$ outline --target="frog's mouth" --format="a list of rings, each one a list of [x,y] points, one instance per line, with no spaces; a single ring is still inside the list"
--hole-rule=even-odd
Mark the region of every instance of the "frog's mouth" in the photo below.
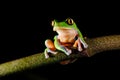
[[[59,27],[55,27],[54,26],[53,31],[62,30],[70,30],[71,28]]]

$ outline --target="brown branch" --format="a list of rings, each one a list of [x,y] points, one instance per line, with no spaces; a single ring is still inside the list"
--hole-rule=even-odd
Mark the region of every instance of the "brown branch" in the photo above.
[[[1,64],[0,65],[0,77],[11,74],[16,72],[23,71],[28,69],[32,69],[33,68],[42,66],[55,63],[62,61],[62,60],[74,58],[83,57],[79,54],[71,54],[70,56],[66,56],[64,53],[60,53],[60,52],[56,55],[54,56],[56,57],[50,57],[52,58],[45,59],[44,53],[42,52],[43,53],[39,53],[26,57],[11,61]],[[89,46],[87,50],[87,51],[90,57],[91,56],[92,56],[103,51],[112,50],[118,50],[116,49],[120,50],[120,35],[112,35],[110,36],[106,36],[95,38],[90,39],[86,39],[86,43],[87,42]]]
[[[98,38],[88,39],[86,40],[89,46],[88,50],[87,48],[89,54],[91,55],[89,56],[95,55],[93,54],[99,53],[104,51],[113,50],[120,50],[120,35],[110,35],[110,36],[96,37]]]

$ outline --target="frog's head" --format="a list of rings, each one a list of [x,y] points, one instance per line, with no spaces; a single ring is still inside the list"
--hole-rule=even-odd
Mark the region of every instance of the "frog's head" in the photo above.
[[[52,21],[53,31],[61,30],[62,28],[62,30],[65,29],[73,29],[77,30],[77,27],[74,21],[72,20],[74,19],[68,18],[66,20],[59,22],[56,20],[54,20]]]

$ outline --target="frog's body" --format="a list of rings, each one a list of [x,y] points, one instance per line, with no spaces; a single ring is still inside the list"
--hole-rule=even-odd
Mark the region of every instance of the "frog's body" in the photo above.
[[[71,18],[67,18],[66,20],[61,22],[57,22],[56,20],[52,21],[53,31],[55,31],[59,34],[54,37],[54,42],[50,41],[52,40],[47,39],[45,42],[45,44],[47,48],[45,50],[45,57],[48,58],[49,58],[48,52],[49,54],[49,52],[53,54],[55,54],[58,52],[55,50],[59,50],[63,52],[67,55],[69,55],[73,52],[72,51],[71,49],[73,48],[77,48],[77,50],[81,52],[82,51],[84,51],[82,50],[88,47],[88,46],[84,40],[84,39],[80,31],[77,27],[77,26]]]

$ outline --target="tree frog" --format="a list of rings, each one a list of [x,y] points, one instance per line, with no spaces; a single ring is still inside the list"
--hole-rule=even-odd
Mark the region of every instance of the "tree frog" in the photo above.
[[[73,47],[74,48],[78,50],[80,52],[81,52],[88,47],[87,43],[85,41],[81,32],[78,28],[76,24],[72,18],[67,18],[67,19],[60,22],[56,20],[53,20],[51,24],[53,27],[53,31],[55,31],[59,34],[54,37],[54,43],[53,41],[49,39],[45,40],[45,46],[47,47],[44,52],[45,56],[45,58],[49,58],[49,54],[47,53],[56,54],[57,54],[58,51],[57,50],[64,52],[65,54],[69,56],[72,52]]]

